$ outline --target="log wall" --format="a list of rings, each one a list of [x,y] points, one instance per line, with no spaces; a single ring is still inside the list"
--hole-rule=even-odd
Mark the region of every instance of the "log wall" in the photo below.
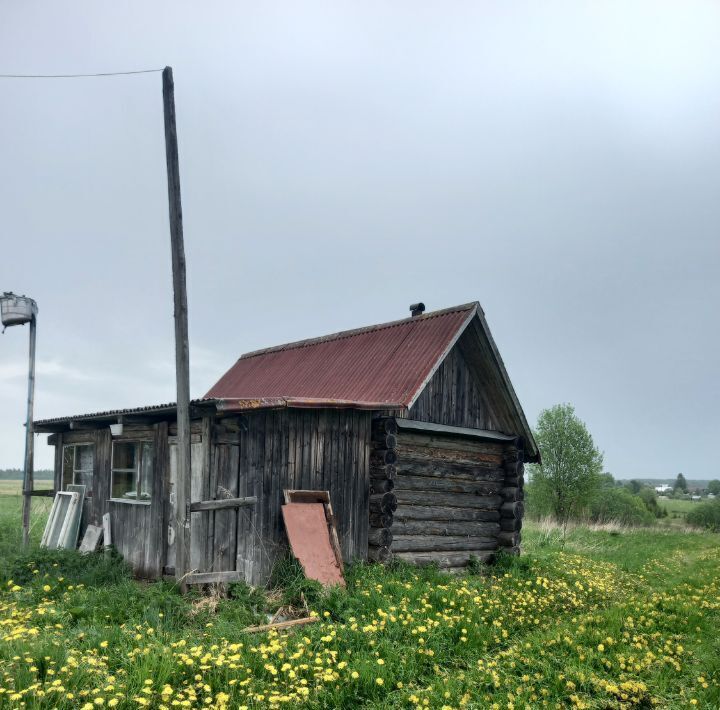
[[[370,475],[371,484],[369,545],[368,558],[382,562],[394,558],[417,564],[435,563],[444,568],[462,568],[473,558],[490,562],[499,548],[518,553],[522,520],[523,476],[522,452],[515,444],[485,441],[474,438],[404,430],[399,432],[394,417],[382,417],[373,421]]]

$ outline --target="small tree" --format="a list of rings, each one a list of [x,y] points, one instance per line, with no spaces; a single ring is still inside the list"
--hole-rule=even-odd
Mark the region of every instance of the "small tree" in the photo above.
[[[643,484],[639,481],[635,479],[631,479],[626,485],[629,490],[634,494],[639,494],[643,487]]]
[[[686,494],[688,491],[687,482],[683,474],[679,473],[677,476],[674,486],[674,494],[680,492]]]
[[[587,502],[600,485],[603,459],[585,425],[575,414],[574,408],[569,404],[560,404],[542,411],[539,417],[535,437],[540,450],[542,463],[532,466],[532,483],[536,494],[552,512],[555,517],[565,528],[570,518]]]

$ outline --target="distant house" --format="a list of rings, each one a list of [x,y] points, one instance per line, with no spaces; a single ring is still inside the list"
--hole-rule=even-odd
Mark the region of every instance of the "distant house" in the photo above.
[[[519,550],[523,510],[523,464],[540,460],[538,449],[478,302],[429,313],[417,307],[412,317],[244,354],[203,398],[191,402],[192,456],[191,568],[206,581],[213,572],[222,580],[239,579],[256,585],[267,580],[274,562],[287,546],[281,513],[284,490],[329,490],[344,558],[385,560],[393,557],[421,564],[432,562],[451,569],[465,566],[471,558],[490,560],[497,549]],[[56,491],[78,482],[88,487],[82,528],[110,513],[113,543],[141,577],[156,578],[175,570],[175,521],[183,515],[175,509],[176,453],[176,406],[168,404],[48,419],[34,423],[37,432],[51,432],[50,443],[56,447],[54,477]]]
[[[655,487],[656,494],[657,493],[663,495],[669,492],[673,492],[673,487],[669,485],[665,484],[658,486]]]

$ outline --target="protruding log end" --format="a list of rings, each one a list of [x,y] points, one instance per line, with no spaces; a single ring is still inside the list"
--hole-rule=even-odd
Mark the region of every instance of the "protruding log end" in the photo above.
[[[396,421],[394,417],[384,417],[373,420],[372,427],[373,434],[381,432],[385,434],[389,434],[396,435],[398,430]]]
[[[368,559],[372,561],[384,563],[390,560],[392,556],[390,550],[387,546],[374,546],[370,545],[368,549]]]
[[[393,534],[391,530],[387,528],[370,528],[368,535],[368,539],[369,545],[379,547],[385,547],[390,548],[393,540]]]
[[[382,495],[370,495],[370,512],[389,513],[394,513],[397,508],[397,496],[393,493],[386,493]]]
[[[394,522],[394,517],[392,513],[375,513],[371,512],[369,518],[370,527],[379,528],[389,528],[393,526]]]
[[[513,518],[518,520],[522,519],[524,511],[524,505],[520,500],[515,502],[508,502],[503,504],[500,509],[502,518]]]
[[[379,467],[370,467],[370,478],[387,479],[395,480],[397,473],[397,468],[393,465],[386,465]]]
[[[523,500],[524,496],[523,492],[520,488],[516,487],[509,486],[502,489],[501,493],[503,497],[506,502],[515,502]]]
[[[373,433],[372,439],[377,448],[386,449],[395,449],[397,445],[397,435],[384,432],[379,432],[377,433]]]
[[[386,479],[373,478],[370,482],[370,491],[371,495],[389,493],[394,489],[395,485],[394,480],[385,478]]]
[[[521,540],[521,534],[519,531],[515,532],[507,532],[503,531],[498,536],[498,541],[500,545],[504,548],[511,547],[519,547]]]
[[[395,464],[397,460],[397,455],[395,449],[375,449],[371,452],[370,459],[370,463],[371,467],[382,467],[382,466]]]
[[[522,519],[510,518],[502,518],[500,521],[500,527],[502,531],[512,532],[515,531],[520,531],[522,528]]]

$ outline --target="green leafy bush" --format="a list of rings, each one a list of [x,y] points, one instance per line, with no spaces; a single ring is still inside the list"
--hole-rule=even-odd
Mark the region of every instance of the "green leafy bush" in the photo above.
[[[691,525],[706,528],[715,532],[720,532],[720,499],[697,504],[686,516],[687,522]]]
[[[661,507],[658,503],[655,491],[647,487],[641,487],[637,493],[647,509],[655,518],[659,518],[667,516],[667,512],[665,508]]]
[[[588,517],[595,522],[618,522],[629,525],[651,525],[656,517],[649,511],[640,497],[632,494],[627,488],[608,488],[602,489],[590,502],[587,509]]]

